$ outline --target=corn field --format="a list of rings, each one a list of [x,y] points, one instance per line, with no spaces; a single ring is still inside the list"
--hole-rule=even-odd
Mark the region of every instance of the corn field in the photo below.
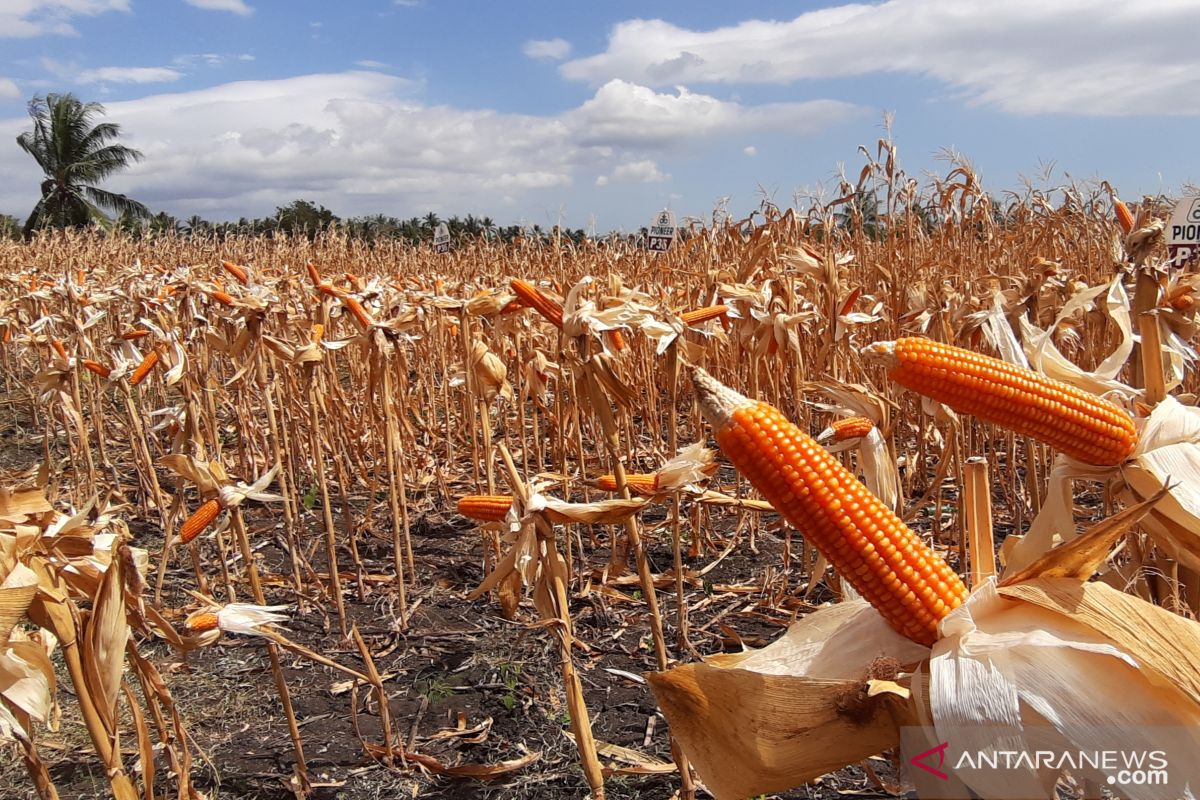
[[[938,678],[925,669],[955,639],[950,624],[975,602],[1035,607],[1045,631],[1089,631],[1136,663],[1121,677],[1094,663],[1096,685],[1120,679],[1160,725],[1200,720],[1200,673],[1180,642],[1200,642],[1200,504],[1195,504],[1196,274],[1163,266],[1165,198],[1124,204],[1105,186],[1067,186],[988,196],[965,164],[924,187],[901,172],[884,141],[834,202],[696,225],[667,252],[653,255],[630,241],[460,241],[451,252],[345,237],[166,236],[138,239],[68,231],[0,245],[0,355],[6,447],[0,460],[0,736],[33,797],[84,796],[67,767],[92,762],[95,797],[362,797],[386,775],[392,796],[754,796],[804,785],[901,792],[898,726],[939,714]],[[273,777],[248,789],[226,784],[180,697],[209,670],[217,676],[199,701],[247,726],[275,726]],[[220,683],[230,658],[267,700],[264,719],[241,713]],[[347,755],[333,763],[308,705],[317,694],[329,717],[352,722]],[[474,707],[455,706],[455,675],[482,660],[491,641]],[[786,670],[753,666],[814,630]],[[637,730],[610,727],[612,697],[638,711]],[[465,635],[465,662],[438,662],[439,646]],[[1131,702],[1097,698],[1118,725]],[[1078,775],[1061,779],[1080,792],[1092,785]],[[393,668],[402,653],[427,662]],[[897,546],[916,561],[888,561]],[[858,198],[879,200],[868,218]],[[1130,628],[1116,632],[1115,606]]]

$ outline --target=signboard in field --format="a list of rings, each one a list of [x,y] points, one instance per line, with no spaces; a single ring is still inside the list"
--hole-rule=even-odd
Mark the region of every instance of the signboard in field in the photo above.
[[[669,250],[675,238],[677,229],[673,212],[664,210],[655,216],[653,223],[649,229],[647,239],[647,249],[652,252],[665,252]]]
[[[436,229],[433,241],[434,247],[436,253],[447,253],[450,248],[450,235],[447,227],[445,223],[439,223]]]
[[[1200,253],[1200,197],[1188,197],[1183,199],[1176,205],[1166,228],[1169,265],[1175,267],[1183,267],[1196,261]]]

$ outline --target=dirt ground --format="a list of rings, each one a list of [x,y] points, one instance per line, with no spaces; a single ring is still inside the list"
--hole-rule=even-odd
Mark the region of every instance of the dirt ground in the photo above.
[[[338,554],[345,580],[347,614],[365,638],[386,681],[392,719],[408,748],[446,764],[495,764],[537,752],[537,762],[489,782],[431,774],[416,767],[387,769],[368,757],[361,742],[380,743],[379,715],[369,691],[349,692],[343,674],[286,653],[284,663],[305,750],[314,800],[372,800],[376,798],[583,798],[589,795],[571,740],[555,645],[526,600],[516,621],[505,620],[488,597],[469,603],[463,597],[483,579],[480,533],[445,508],[433,507],[413,523],[418,576],[408,596],[411,617],[406,631],[397,631],[395,591],[382,577],[366,581],[360,598],[347,550]],[[183,657],[159,641],[141,644],[166,678],[199,752],[193,773],[195,786],[213,798],[267,800],[293,797],[286,785],[295,759],[261,640],[227,635],[219,644]],[[645,606],[635,584],[615,584],[613,593],[571,598],[577,636],[589,649],[575,654],[596,739],[669,762],[667,727],[640,675],[655,668]],[[687,590],[693,659],[700,655],[763,645],[782,634],[793,615],[814,607],[802,601],[795,562],[784,592],[783,541],[764,520],[752,550],[746,529],[737,531],[738,545]],[[269,601],[293,606],[285,632],[291,639],[358,670],[363,666],[355,647],[342,638],[333,608],[322,598],[310,594],[302,614],[286,575],[286,554],[277,544],[277,520],[260,512],[250,516],[251,540],[259,545]],[[58,685],[63,716],[58,732],[42,731],[36,741],[62,798],[106,798],[107,784],[75,711],[68,681]],[[849,768],[779,798],[890,797],[878,780],[857,768]],[[0,415],[1,467],[9,478],[36,465],[43,449],[26,436],[10,405]],[[605,785],[610,799],[671,797],[678,784],[676,775],[612,775]],[[36,796],[12,747],[0,747],[0,799],[33,800]],[[365,530],[359,547],[368,575],[391,575],[391,530]],[[673,560],[662,510],[644,516],[654,573],[668,573]],[[196,585],[187,558],[175,557],[166,581],[165,606],[180,609],[191,603],[183,588]],[[669,644],[678,642],[677,605],[673,590],[658,593]],[[590,568],[601,568],[608,557],[609,529],[598,527],[586,548]],[[156,553],[162,542],[155,528],[132,521],[135,543]],[[131,737],[121,742],[126,765],[137,765],[137,746]],[[870,764],[883,782],[893,774],[890,763],[879,758]],[[697,572],[721,556],[713,553],[686,563]],[[200,550],[206,559],[217,559],[215,543],[205,539]],[[830,598],[823,585],[810,599],[815,603]],[[732,536],[734,518],[724,518],[724,536]],[[318,547],[311,563],[320,572],[324,567]],[[174,784],[159,780],[162,797]]]

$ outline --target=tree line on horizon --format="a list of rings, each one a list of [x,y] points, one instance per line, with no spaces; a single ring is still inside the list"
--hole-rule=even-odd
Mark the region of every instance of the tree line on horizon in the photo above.
[[[181,220],[165,211],[152,213],[145,205],[126,196],[99,188],[103,180],[143,159],[142,152],[118,143],[120,125],[96,120],[106,112],[101,103],[85,103],[69,93],[35,97],[27,104],[33,127],[17,136],[17,143],[42,169],[41,197],[24,223],[12,215],[0,214],[0,238],[30,238],[40,230],[96,228],[133,237],[172,235],[203,235],[216,237],[277,234],[315,236],[333,230],[362,241],[406,241],[414,245],[431,242],[440,223],[445,222],[452,241],[460,243],[481,239],[511,242],[517,238],[580,243],[591,238],[618,239],[645,244],[646,227],[628,235],[616,232],[600,237],[589,236],[583,229],[518,225],[498,226],[489,216],[455,215],[442,219],[434,212],[403,219],[381,213],[342,219],[322,204],[299,198],[263,218],[213,222],[196,215]],[[861,188],[850,194],[834,217],[838,227],[857,228],[872,238],[887,236],[877,193]],[[915,204],[908,210],[930,231],[937,224],[935,211]],[[677,231],[681,239],[692,233],[687,224]],[[993,204],[994,213],[1002,213],[998,204]]]

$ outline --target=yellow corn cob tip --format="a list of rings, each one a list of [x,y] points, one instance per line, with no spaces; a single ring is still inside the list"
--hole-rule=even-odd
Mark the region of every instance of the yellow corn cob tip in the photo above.
[[[930,645],[936,640],[938,622],[966,598],[966,589],[959,576],[888,508],[832,456],[770,404],[751,400],[716,380],[699,368],[693,368],[692,375],[701,411],[712,426],[721,451],[777,511],[802,533],[883,617],[893,629],[919,643]]]
[[[863,349],[864,356],[882,362],[888,369],[889,378],[911,390],[949,406],[957,412],[970,415],[1040,441],[1083,463],[1099,466],[1115,466],[1126,460],[1136,448],[1138,437],[1133,418],[1116,404],[1070,385],[1025,368],[968,350],[916,336],[889,342],[877,342]]]

